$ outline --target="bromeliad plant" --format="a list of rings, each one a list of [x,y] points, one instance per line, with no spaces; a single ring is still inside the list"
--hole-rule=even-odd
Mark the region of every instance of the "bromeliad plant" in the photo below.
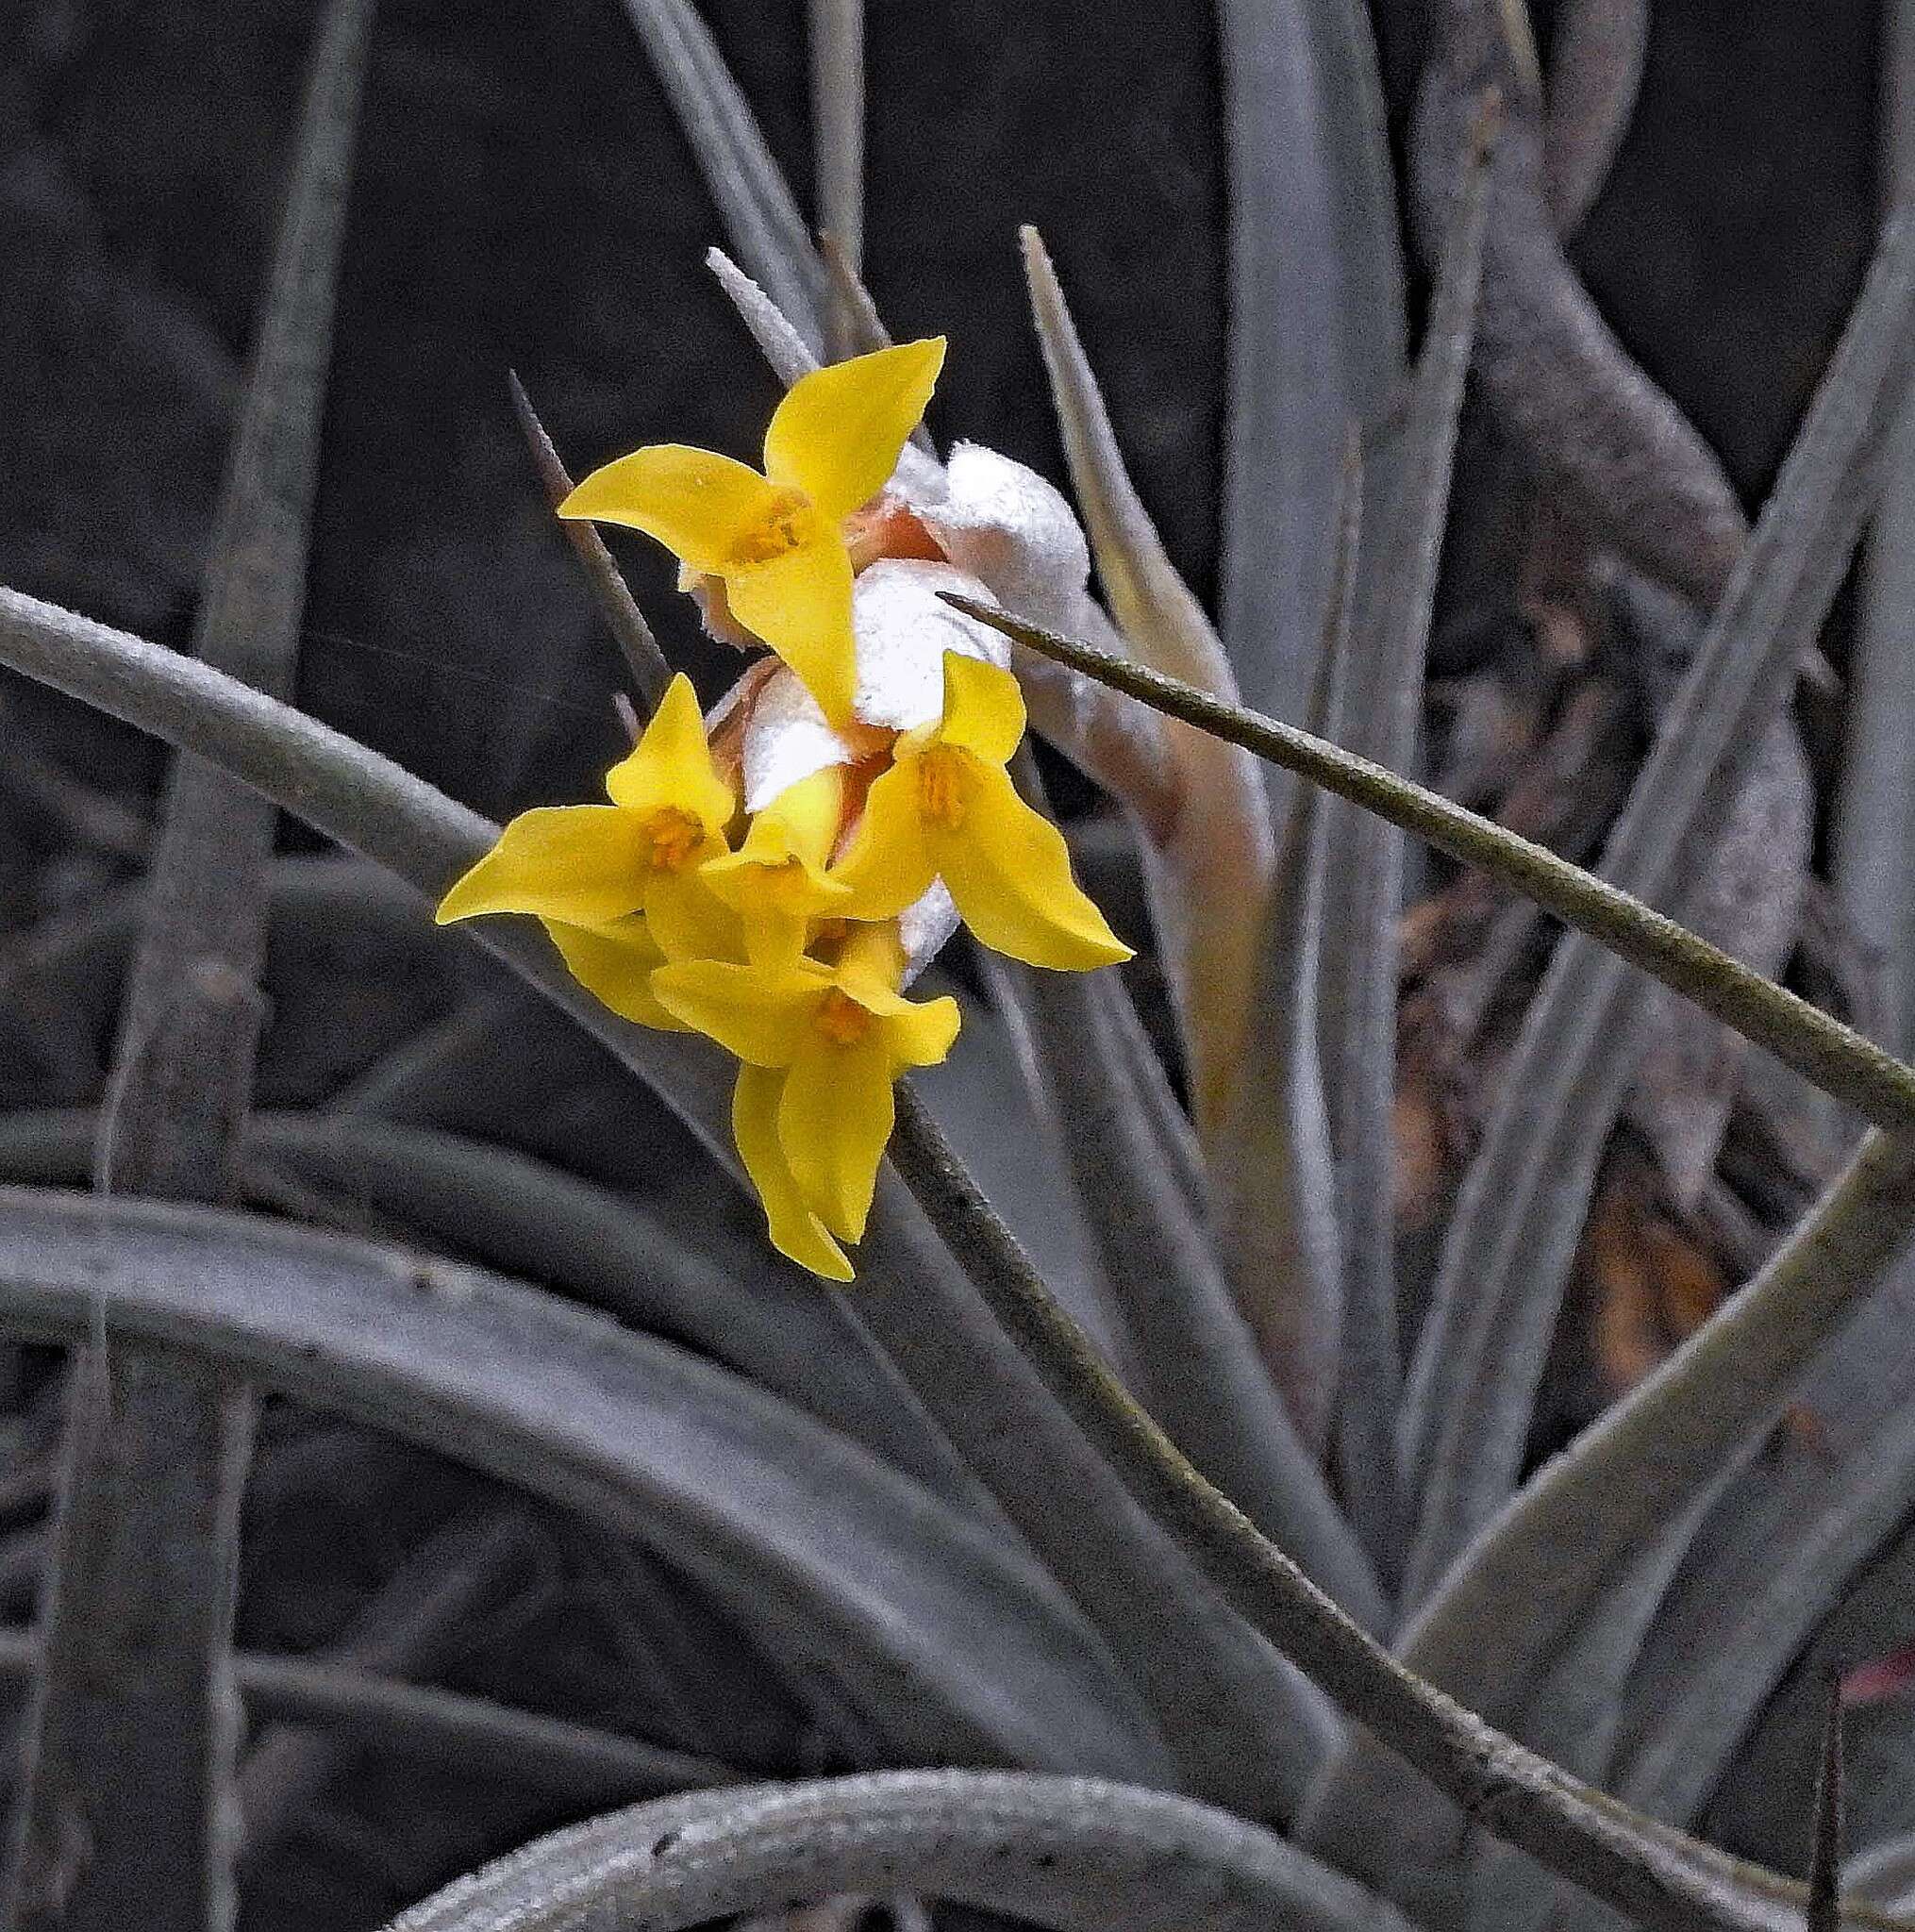
[[[632,0],[757,281],[720,275],[788,389],[761,470],[678,444],[643,449],[573,488],[539,458],[655,705],[598,805],[542,805],[501,829],[241,678],[289,691],[327,308],[370,0],[333,0],[192,658],[0,590],[0,658],[193,753],[167,803],[151,890],[106,911],[138,953],[110,1095],[0,1124],[0,1310],[22,1336],[75,1344],[53,1589],[8,1667],[37,1677],[19,1772],[12,1916],[20,1925],[225,1928],[237,1800],[254,1857],[312,1801],[312,1762],[269,1720],[490,1766],[584,1809],[642,1799],[542,1840],[408,1911],[405,1932],[680,1924],[836,1894],[957,1900],[1051,1926],[1302,1924],[1316,1932],[1890,1927],[1915,1901],[1907,1752],[1884,1751],[1853,1804],[1868,1859],[1842,1872],[1838,1722],[1823,1726],[1821,1678],[1858,1658],[1905,1682],[1915,1429],[1909,1425],[1907,1234],[1915,1225],[1915,1069],[1779,985],[1810,822],[1788,699],[1872,500],[1875,439],[1906,389],[1915,230],[1892,228],[1768,509],[1752,533],[1700,441],[1605,336],[1559,247],[1619,134],[1629,89],[1567,27],[1550,100],[1581,105],[1549,124],[1519,6],[1461,0],[1444,12],[1410,146],[1431,308],[1407,365],[1397,213],[1357,9],[1305,1],[1221,16],[1230,71],[1303,77],[1231,91],[1236,153],[1298,172],[1269,275],[1238,195],[1237,358],[1221,638],[1169,563],[1128,477],[1047,258],[1025,238],[1033,306],[1089,539],[1065,499],[1003,455],[969,442],[940,462],[911,439],[936,383],[943,342],[882,341],[856,258],[856,9],[815,8],[824,212],[852,246],[820,258],[698,18],[680,0]],[[417,1663],[421,1591],[363,1604],[354,1653],[318,1668],[233,1653],[241,1488],[254,1421],[237,1376],[366,1424],[362,1451],[386,1467],[395,1437],[499,1479],[425,1555],[434,1606],[528,1569],[527,1495],[572,1526],[624,1679],[631,1657],[671,1740],[389,1680],[361,1667]],[[1405,776],[1427,723],[1424,660],[1465,376],[1592,548],[1538,630],[1587,625],[1684,669],[1596,874]],[[348,927],[391,987],[444,947],[354,862],[272,860],[266,800],[378,861],[551,1003],[552,1034],[508,1001],[404,1041],[347,1105],[286,1117],[251,1109],[261,944]],[[1748,1279],[1539,1468],[1530,1459],[1555,1335],[1582,1257],[1613,1255],[1616,1129],[1749,1255]],[[1438,1253],[1396,1238],[1414,1217],[1426,1066],[1396,1058],[1398,981],[1428,959],[1429,908],[1493,930],[1445,1013],[1523,1005]],[[1763,1093],[1772,1116],[1833,1097],[1869,1125],[1838,1176],[1790,1225],[1717,1182],[1727,1102],[1667,1066],[1739,1069],[1724,1025],[1803,1084]],[[1153,1036],[1061,839],[1009,768],[1035,727],[1091,774],[1133,833],[1170,1022]],[[583,525],[626,524],[665,543],[712,633],[757,655],[708,714]],[[527,1062],[576,1022],[611,1052],[543,1125],[550,1159],[477,1141],[461,1109],[519,1108]],[[743,1246],[703,1196],[742,1167],[777,1248],[849,1297]],[[1408,833],[1473,870],[1399,925]],[[989,1003],[918,979],[961,924],[988,959]],[[1677,1825],[1783,1858],[1790,1833],[1808,1886],[1740,1863]],[[973,1054],[969,1113],[956,1086],[926,1098],[910,1071]],[[1541,908],[1574,929],[1524,982]],[[28,952],[84,959],[100,924]],[[285,1438],[260,1437],[258,1467],[286,1488]]]
[[[1024,739],[1025,708],[997,633],[936,603],[939,591],[989,591],[947,564],[924,561],[931,533],[888,488],[944,358],[942,338],[874,352],[801,377],[778,408],[765,437],[765,476],[720,455],[673,444],[641,449],[585,478],[559,512],[627,524],[668,544],[722,625],[775,652],[783,670],[753,666],[720,704],[716,743],[708,739],[689,679],[677,675],[636,747],[605,779],[611,805],[535,809],[518,818],[440,903],[441,923],[497,912],[538,915],[577,980],[625,1019],[703,1032],[741,1059],[731,1116],[738,1148],[779,1251],[824,1277],[853,1278],[839,1241],[861,1239],[894,1117],[892,1087],[903,1071],[941,1062],[960,1027],[956,1000],[909,1001],[903,991],[962,919],[981,941],[1007,957],[1052,969],[1092,970],[1131,957],[1074,882],[1060,834],[1017,793],[1006,767]],[[858,598],[853,556],[876,593]]]

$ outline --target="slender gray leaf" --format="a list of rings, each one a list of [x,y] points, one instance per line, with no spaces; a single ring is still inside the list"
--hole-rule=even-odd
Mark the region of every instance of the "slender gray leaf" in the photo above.
[[[1374,467],[1375,514],[1364,520],[1373,540],[1358,558],[1350,687],[1341,708],[1349,748],[1395,772],[1416,766],[1427,644],[1458,419],[1474,338],[1488,202],[1488,116],[1476,128],[1441,254],[1430,319],[1401,425]],[[1395,1058],[1399,923],[1404,893],[1405,837],[1396,826],[1340,803],[1326,809],[1324,936],[1318,972],[1326,1120],[1340,1179],[1338,1196],[1346,1304],[1363,1307],[1358,1322],[1370,1403],[1395,1405],[1401,1372],[1394,1316]],[[1392,1497],[1389,1517],[1370,1529],[1386,1538],[1378,1559],[1393,1581],[1402,1560],[1400,1508]]]
[[[1223,632],[1248,702],[1285,718],[1298,715],[1312,674],[1307,655],[1322,632],[1343,448],[1350,428],[1375,421],[1395,391],[1405,361],[1405,302],[1395,192],[1368,11],[1352,0],[1273,7],[1260,0],[1226,0],[1219,10],[1231,209],[1229,398],[1221,596]]]
[[[1847,670],[1846,741],[1834,808],[1832,868],[1841,903],[1857,932],[1877,949],[1886,1015],[1883,1042],[1898,1053],[1915,1048],[1915,871],[1906,861],[1915,843],[1915,763],[1906,754],[1915,739],[1915,653],[1910,641],[1910,612],[1915,610],[1915,408],[1905,404],[1890,433],[1884,496],[1872,532],[1857,631]],[[1898,200],[1915,193],[1915,11],[1898,3],[1885,9],[1882,27],[1882,166],[1889,193]]]
[[[807,225],[738,84],[724,60],[708,29],[687,0],[624,0],[624,10],[634,25],[683,129],[735,247],[746,269],[796,327],[814,358],[823,352],[824,275]]]
[[[1910,1644],[1909,1603],[1915,1600],[1915,1520],[1906,1520],[1876,1557],[1847,1581],[1840,1600],[1817,1627],[1750,1729],[1739,1740],[1702,1817],[1712,1838],[1799,1872],[1807,1865],[1815,1752],[1827,1678],[1831,1673],[1870,1672],[1886,1665],[1899,1676]],[[1854,1702],[1849,1711],[1850,1836],[1858,1846],[1915,1830],[1915,1708],[1905,1692],[1879,1692]]]
[[[1189,1058],[1194,1113],[1201,1138],[1214,1138],[1225,1112],[1246,1026],[1261,911],[1274,865],[1274,839],[1261,774],[1253,756],[1205,734],[1172,724],[1167,739],[1176,777],[1177,804],[1166,833],[1146,840],[1146,877]],[[1128,645],[1140,660],[1225,699],[1236,697],[1235,674],[1205,612],[1172,563],[1128,476],[1104,402],[1041,242],[1029,227],[1021,234],[1032,306],[1072,475],[1105,595]]]
[[[1406,1631],[1399,1652],[1407,1667],[1580,1774],[1600,1776],[1607,1761],[1624,1676],[1694,1525],[1725,1479],[1761,1445],[1808,1365],[1896,1264],[1915,1228],[1915,1152],[1878,1134],[1759,1276],[1660,1369],[1534,1477],[1458,1557]],[[1470,1845],[1467,1821],[1377,1747],[1355,1741],[1312,1807],[1311,1844],[1405,1904],[1455,1894]],[[1533,1924],[1540,1877],[1501,1859],[1465,1912],[1473,1924]],[[1392,1818],[1389,1835],[1374,1833],[1375,1816]]]
[[[108,1338],[101,1368],[106,1407],[85,1423],[102,1438],[76,1460],[55,1530],[42,1680],[36,1688],[17,1809],[9,1925],[95,1932],[139,1921],[223,1932],[236,1914],[229,1782],[238,1721],[229,1651],[241,1498],[254,1425],[250,1392],[227,1373],[171,1349],[152,1350]],[[227,1199],[255,1078],[275,807],[216,768],[180,757],[171,774],[100,1131],[95,1175],[102,1190],[208,1202]],[[321,10],[258,338],[225,477],[193,641],[201,659],[268,692],[288,694],[294,681],[338,265],[375,0],[333,0]]]
[[[820,228],[832,238],[855,281],[863,256],[864,123],[864,0],[810,0],[808,8],[815,187]],[[858,322],[841,278],[829,275],[827,265],[826,295],[827,341],[833,360],[854,354]]]
[[[1411,1602],[1429,1592],[1454,1555],[1513,1489],[1537,1381],[1598,1158],[1638,1062],[1641,1045],[1640,981],[1600,948],[1573,936],[1559,944],[1526,1021],[1451,1225],[1407,1394],[1399,1467],[1422,1481],[1423,1509],[1406,1589]],[[1915,276],[1915,223],[1891,222],[1861,298],[1782,475],[1606,850],[1602,874],[1652,904],[1683,891],[1783,702],[1840,581],[1873,493],[1882,415],[1903,393]]]
[[[911,1771],[667,1799],[593,1820],[535,1842],[401,1915],[389,1932],[558,1932],[562,1925],[645,1926],[664,1932],[773,1906],[848,1892],[903,1890],[1001,1911],[1057,1932],[1107,1932],[1115,1901],[1131,1932],[1229,1932],[1252,1924],[1279,1924],[1295,1932],[1406,1932],[1404,1923],[1375,1899],[1259,1827],[1182,1798],[1098,1781],[958,1771]]]
[[[1098,1643],[1033,1563],[846,1441],[727,1371],[492,1274],[386,1247],[211,1210],[0,1189],[0,1323],[17,1335],[66,1339],[83,1330],[92,1307],[127,1335],[214,1355],[234,1369],[471,1464],[653,1546],[723,1599],[780,1659],[839,1688],[900,1752],[1164,1774],[1160,1750]]]
[[[551,1284],[629,1323],[688,1343],[828,1424],[957,1506],[994,1515],[994,1507],[955,1458],[916,1400],[840,1299],[781,1261],[764,1242],[714,1221],[689,1233],[653,1205],[622,1197],[527,1156],[425,1127],[357,1115],[268,1114],[254,1117],[246,1136],[247,1188],[262,1203],[271,1184],[262,1165],[423,1233],[457,1242],[460,1251],[510,1274]],[[12,1181],[68,1187],[83,1181],[92,1128],[89,1113],[48,1111],[0,1117],[0,1174]],[[491,1078],[502,1072],[488,1055]]]
[[[1211,1241],[1158,1153],[1149,1105],[1135,1093],[1141,1072],[1127,1058],[1108,1015],[1102,975],[1025,974],[1024,998],[1065,1134],[1067,1154],[1123,1313],[1136,1360],[1136,1393],[1187,1455],[1359,1623],[1382,1628],[1385,1608],[1374,1576],[1283,1405],[1221,1271]]]
[[[1336,1207],[1337,1185],[1322,1084],[1317,1001],[1327,858],[1326,794],[1306,784],[1294,789],[1271,891],[1262,912],[1251,1010],[1225,1125],[1214,1147],[1211,1173],[1220,1246],[1233,1291],[1305,1436],[1321,1455],[1343,1375],[1346,1305]],[[1325,638],[1318,651],[1307,724],[1318,734],[1338,735],[1347,686],[1356,559],[1360,520],[1360,463],[1354,440],[1346,467]],[[1354,1527],[1375,1561],[1375,1491],[1345,1468]],[[1386,1432],[1393,1422],[1393,1382],[1379,1420]],[[1394,1309],[1389,1311],[1393,1357]]]
[[[1639,1659],[1623,1705],[1616,1754],[1607,1776],[1619,1793],[1658,1816],[1690,1820],[1733,1767],[1740,1744],[1799,1653],[1905,1519],[1915,1484],[1915,1367],[1905,1345],[1915,1300],[1915,1269],[1906,1260],[1802,1389],[1794,1418],[1722,1499],[1701,1529]],[[1587,1910],[1565,1923],[1593,1927],[1597,1917]]]

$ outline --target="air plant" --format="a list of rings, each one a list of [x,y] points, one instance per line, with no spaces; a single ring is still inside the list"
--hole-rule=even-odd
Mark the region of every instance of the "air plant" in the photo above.
[[[394,1932],[699,1924],[728,1915],[980,1907],[1042,1925],[1576,1928],[1626,1922],[1679,1932],[1910,1924],[1915,1890],[1906,1672],[1915,1471],[1908,1237],[1915,1224],[1915,1068],[1782,982],[1809,925],[1808,777],[1789,704],[1882,488],[1915,307],[1915,225],[1894,220],[1777,484],[1753,530],[1703,441],[1611,339],[1562,254],[1628,121],[1643,9],[1567,8],[1545,97],[1520,6],[1452,0],[1420,92],[1407,197],[1433,286],[1414,362],[1368,23],[1340,0],[1222,10],[1235,167],[1236,325],[1221,628],[1179,578],[1142,508],[1042,242],[1024,257],[1077,505],[1003,453],[923,433],[945,342],[890,343],[859,277],[860,9],[813,5],[821,250],[707,32],[685,0],[627,0],[730,232],[711,267],[786,390],[757,468],[677,444],[641,449],[574,483],[520,391],[534,463],[628,663],[633,742],[592,806],[549,800],[501,828],[290,704],[331,299],[372,0],[328,0],[193,654],[0,590],[0,660],[178,748],[146,892],[113,914],[127,965],[114,1074],[98,1110],[0,1119],[0,1309],[10,1336],[67,1350],[51,1576],[39,1626],[0,1636],[0,1667],[32,1687],[14,1800],[13,1924],[229,1926],[241,1862],[325,1783],[335,1736],[530,1781],[585,1818],[411,1904]],[[541,1547],[519,1502],[451,1525],[352,1650],[319,1663],[235,1650],[232,1604],[246,1486],[284,1479],[255,1391],[291,1396],[495,1477],[574,1529],[658,1698],[650,1722],[594,1724],[417,1682],[432,1645]],[[1653,731],[1640,758],[1585,652],[1567,646],[1500,782],[1464,714],[1436,732],[1424,677],[1467,378],[1539,502],[1524,648],[1567,626],[1655,662]],[[464,943],[463,930],[551,1009],[492,992],[327,1109],[261,1111],[254,1089],[265,936],[351,926],[428,973]],[[1025,724],[1100,788],[1140,885],[1168,1016],[1154,1025],[1047,803]],[[506,1150],[434,1114],[444,1092],[516,1106],[579,1042],[595,1139],[623,1146],[645,1190]],[[593,524],[628,524],[672,549],[712,636],[751,653],[710,708],[664,659]],[[1844,1757],[1831,1673],[1875,1661],[1883,1739]],[[356,857],[275,860],[278,808]],[[1267,258],[1274,203],[1306,275]],[[1677,1260],[1725,1278],[1676,1307]],[[960,924],[982,946],[976,974],[948,971]],[[752,1190],[771,1238],[726,1216]]]

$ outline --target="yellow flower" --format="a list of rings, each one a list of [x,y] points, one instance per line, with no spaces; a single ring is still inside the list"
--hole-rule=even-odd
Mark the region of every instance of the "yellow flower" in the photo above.
[[[943,358],[945,339],[935,338],[882,350],[813,372],[795,382],[774,413],[764,440],[764,475],[723,455],[675,443],[644,447],[587,476],[559,508],[560,516],[615,522],[641,530],[668,547],[689,570],[723,579],[731,613],[792,668],[835,726],[849,721],[857,685],[851,615],[853,567],[842,531],[843,520],[884,488],[932,392]]]
[[[642,941],[663,958],[706,957],[737,949],[738,920],[698,875],[702,864],[727,853],[724,829],[735,809],[735,796],[713,765],[694,691],[683,675],[675,676],[636,749],[606,774],[610,805],[533,808],[508,823],[495,846],[449,889],[436,913],[441,924],[490,913],[528,913],[542,919],[577,976],[592,990],[592,974],[624,984],[637,972],[630,960],[617,963],[641,938],[631,916],[643,914]],[[599,936],[596,947],[567,936],[579,931]],[[582,973],[574,962],[589,956],[593,963]]]
[[[841,827],[846,778],[842,768],[830,765],[789,786],[757,814],[739,852],[708,860],[700,876],[741,918],[745,957],[756,962],[804,952],[813,922],[838,912],[850,891],[824,872]]]
[[[864,1232],[879,1163],[894,1124],[893,1082],[904,1068],[941,1062],[959,1030],[958,1008],[949,996],[917,1004],[898,992],[905,958],[892,924],[853,927],[834,966],[805,957],[742,966],[709,960],[672,962],[654,973],[651,990],[670,1013],[723,1044],[745,1062],[734,1098],[734,1129],[741,1158],[765,1205],[773,1245],[815,1273],[846,1280],[851,1274],[831,1236],[856,1241]]]
[[[941,876],[966,924],[983,943],[1007,956],[1042,967],[1085,971],[1132,957],[1071,875],[1068,849],[1058,830],[1019,797],[1005,767],[1024,736],[1026,710],[1013,675],[980,660],[947,652],[943,659],[944,700],[941,720],[906,734],[896,745],[893,764],[871,788],[863,816],[832,876],[851,889],[846,915],[866,921],[894,917]]]

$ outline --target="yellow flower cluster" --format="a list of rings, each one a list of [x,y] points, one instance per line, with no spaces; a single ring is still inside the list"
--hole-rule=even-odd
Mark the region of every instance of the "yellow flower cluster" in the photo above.
[[[641,449],[586,478],[561,513],[625,523],[665,542],[691,575],[720,578],[730,612],[800,677],[832,724],[858,732],[859,761],[811,772],[750,814],[713,750],[690,681],[677,675],[636,747],[606,775],[608,804],[532,809],[510,822],[495,846],[445,894],[440,922],[507,911],[539,916],[574,977],[612,1010],[648,1026],[703,1032],[739,1058],[733,1132],[778,1249],[819,1275],[847,1281],[853,1272],[839,1242],[861,1239],[894,1114],[893,1083],[903,1070],[941,1062],[959,1030],[954,999],[909,1000],[900,918],[940,880],[977,939],[1004,954],[1042,966],[1085,971],[1129,956],[1074,880],[1061,835],[1019,797],[1006,769],[1026,728],[1016,678],[991,663],[948,652],[940,719],[902,734],[858,723],[848,520],[883,489],[930,395],[944,351],[941,340],[903,345],[819,371],[795,383],[767,430],[763,475],[723,456],[674,444]]]

